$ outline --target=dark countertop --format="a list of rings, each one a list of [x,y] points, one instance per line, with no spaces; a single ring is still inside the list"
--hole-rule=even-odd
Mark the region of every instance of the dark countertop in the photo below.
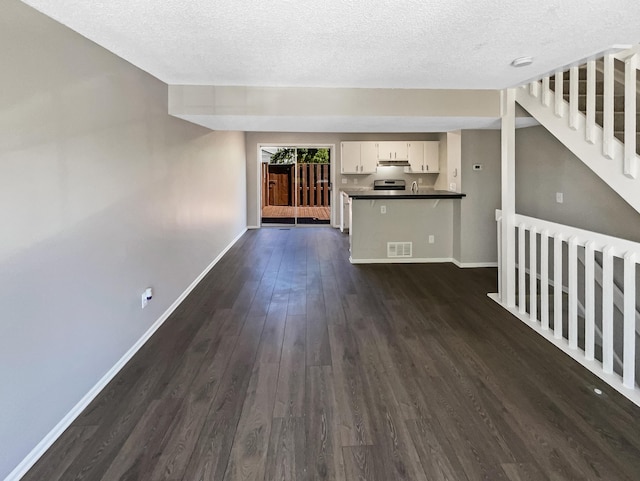
[[[459,199],[466,196],[466,194],[440,190],[426,189],[413,193],[409,190],[379,190],[368,189],[364,190],[343,190],[341,191],[353,199]]]

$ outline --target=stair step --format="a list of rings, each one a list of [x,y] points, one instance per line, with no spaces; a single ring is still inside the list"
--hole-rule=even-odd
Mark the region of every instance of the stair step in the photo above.
[[[614,115],[614,131],[624,131],[624,112],[615,112]],[[595,120],[598,125],[603,126],[603,112],[595,112]],[[638,130],[638,126],[640,126],[640,112],[636,116],[636,130]]]
[[[586,80],[580,80],[578,83],[578,88],[579,94],[587,94],[587,84]],[[624,85],[616,82],[614,85],[614,95],[624,95]],[[595,85],[596,89],[596,94],[604,94],[604,82],[600,81],[596,81]],[[570,84],[569,80],[565,79],[563,83],[564,85],[563,89],[563,93],[569,92]],[[552,91],[555,91],[555,80],[550,80],[550,87]]]
[[[614,111],[618,111],[623,112],[625,103],[623,95],[615,95],[614,98]],[[586,94],[578,94],[578,109],[584,112],[586,111],[587,98]],[[597,94],[595,98],[596,108],[597,111],[603,111],[604,107],[604,96],[601,94]],[[637,97],[636,102],[636,107],[638,112],[640,112],[640,97]],[[570,95],[568,93],[564,93],[563,97],[568,103],[570,99]]]
[[[622,131],[614,131],[614,137],[624,143],[624,132]],[[636,133],[636,152],[639,156],[640,154],[640,133]]]

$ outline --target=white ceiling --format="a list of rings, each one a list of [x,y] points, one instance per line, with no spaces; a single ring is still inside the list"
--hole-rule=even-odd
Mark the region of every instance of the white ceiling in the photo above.
[[[618,44],[634,44],[640,41],[640,0],[541,0],[533,1],[503,0],[404,0],[121,0],[99,1],[75,0],[24,0],[30,5],[169,84],[406,88],[452,89],[498,89],[519,84],[525,80]],[[534,56],[534,65],[518,69],[509,66],[510,62],[520,56]]]

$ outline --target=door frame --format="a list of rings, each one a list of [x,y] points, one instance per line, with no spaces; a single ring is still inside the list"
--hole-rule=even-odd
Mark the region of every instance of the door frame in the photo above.
[[[329,163],[330,167],[330,177],[331,187],[330,196],[331,202],[329,227],[339,227],[336,223],[336,188],[335,179],[336,175],[335,166],[336,153],[335,149],[336,144],[326,143],[287,143],[269,142],[267,143],[257,143],[257,150],[256,179],[257,177],[256,190],[257,224],[260,229],[263,226],[262,221],[262,207],[261,203],[262,195],[262,173],[261,169],[262,161],[261,151],[263,147],[306,148],[328,148],[330,155]],[[296,223],[295,226],[298,227],[305,226]],[[295,169],[297,172],[297,164]]]

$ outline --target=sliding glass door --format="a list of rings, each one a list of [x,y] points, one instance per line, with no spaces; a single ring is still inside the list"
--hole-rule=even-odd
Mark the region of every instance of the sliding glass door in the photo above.
[[[261,152],[261,173],[262,177],[261,212],[262,224],[296,225],[301,224],[330,224],[330,188],[330,150],[326,148],[288,147],[262,147]]]

